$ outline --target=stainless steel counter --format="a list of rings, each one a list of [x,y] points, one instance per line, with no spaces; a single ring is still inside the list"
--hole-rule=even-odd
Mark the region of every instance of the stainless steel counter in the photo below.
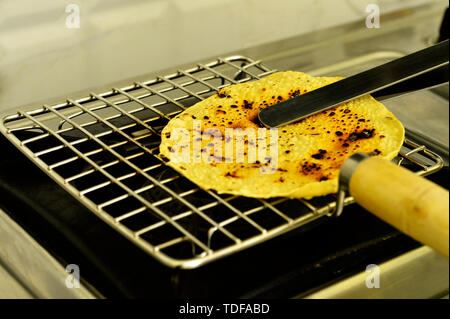
[[[0,298],[17,298],[21,299],[34,298],[66,298],[70,299],[75,298],[80,298],[85,299],[94,298],[94,295],[80,283],[80,288],[67,288],[66,283],[69,274],[61,264],[57,261],[41,246],[4,212],[0,208]]]
[[[380,265],[378,269],[379,273],[379,287],[367,287],[366,281],[371,272],[364,271],[358,274],[311,294],[306,297],[308,299],[414,299],[437,298],[448,298],[449,288],[449,260],[445,257],[440,255],[428,247],[421,247],[391,260]]]

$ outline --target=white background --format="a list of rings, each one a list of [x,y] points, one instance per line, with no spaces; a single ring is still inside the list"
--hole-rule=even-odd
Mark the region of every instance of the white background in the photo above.
[[[383,13],[428,2],[443,2],[439,0],[253,0],[68,0],[0,0],[0,112],[10,108],[117,81],[236,50],[293,36],[357,20],[364,20],[367,15],[365,8],[368,3],[377,3]],[[73,3],[80,7],[80,29],[70,29],[66,27],[66,6]]]

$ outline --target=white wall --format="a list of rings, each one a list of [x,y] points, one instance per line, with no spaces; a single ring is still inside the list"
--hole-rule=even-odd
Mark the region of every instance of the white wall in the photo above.
[[[365,19],[365,8],[368,3],[378,3],[382,13],[402,8],[436,0],[234,0],[47,0],[0,0],[0,112],[7,109],[104,84],[220,54],[352,21]],[[66,5],[77,4],[80,10],[80,28],[66,28],[66,21],[69,14],[65,12]]]

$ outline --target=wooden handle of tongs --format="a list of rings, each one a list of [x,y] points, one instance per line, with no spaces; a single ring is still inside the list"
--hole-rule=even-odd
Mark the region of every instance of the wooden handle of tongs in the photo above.
[[[431,247],[445,256],[449,257],[449,191],[432,182],[386,160],[372,157],[359,161],[358,165],[353,165],[353,170],[348,179],[348,190],[358,204],[388,223],[422,243]]]

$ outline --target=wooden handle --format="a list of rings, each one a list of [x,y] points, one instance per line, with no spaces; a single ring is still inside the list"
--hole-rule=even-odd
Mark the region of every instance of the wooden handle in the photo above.
[[[436,184],[416,175],[410,171],[385,160],[376,158],[369,158],[360,163],[351,177],[349,185],[349,191],[358,204],[401,231],[424,244],[429,246],[448,257],[449,253],[449,192],[445,189]]]

